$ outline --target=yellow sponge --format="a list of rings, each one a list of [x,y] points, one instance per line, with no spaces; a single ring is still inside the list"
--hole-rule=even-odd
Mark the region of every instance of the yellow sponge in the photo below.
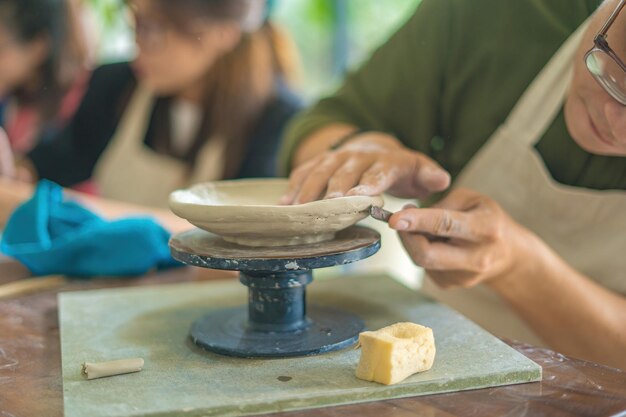
[[[356,372],[357,377],[364,380],[377,382],[388,385],[397,383],[418,372],[426,371],[432,367],[435,356],[435,345],[432,329],[413,323],[405,322],[394,324],[376,331],[370,331],[362,332],[359,336],[359,341],[362,350],[360,360]]]

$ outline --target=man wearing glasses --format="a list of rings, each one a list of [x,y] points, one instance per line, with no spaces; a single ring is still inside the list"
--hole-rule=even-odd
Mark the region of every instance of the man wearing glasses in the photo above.
[[[626,146],[626,13],[621,13],[626,0],[472,0],[423,0],[412,18],[356,72],[348,76],[343,86],[332,96],[321,101],[293,122],[283,145],[284,166],[291,169],[291,187],[282,200],[288,204],[352,194],[375,194],[385,191],[400,197],[423,199],[447,190],[442,199],[426,208],[407,207],[390,218],[389,226],[398,231],[408,253],[428,274],[423,290],[457,309],[497,335],[547,345],[561,352],[626,369]]]

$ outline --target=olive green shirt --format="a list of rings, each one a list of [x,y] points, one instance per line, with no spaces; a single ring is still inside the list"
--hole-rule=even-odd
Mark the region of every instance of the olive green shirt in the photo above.
[[[288,170],[291,157],[300,140],[324,125],[340,122],[353,124],[361,128],[388,132],[399,138],[406,146],[427,154],[437,161],[455,177],[506,118],[522,94],[561,45],[596,8],[601,0],[423,0],[410,20],[358,70],[348,76],[340,89],[294,119],[287,130],[281,153],[283,169]],[[553,178],[563,184],[601,190],[613,189],[626,190],[626,158],[593,155],[581,149],[568,134],[562,111],[536,146]]]

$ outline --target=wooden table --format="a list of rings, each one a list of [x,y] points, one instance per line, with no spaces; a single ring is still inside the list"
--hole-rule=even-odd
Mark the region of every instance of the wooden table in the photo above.
[[[545,375],[542,382],[487,389],[419,397],[277,414],[283,416],[315,417],[362,416],[502,416],[626,416],[626,372],[580,360],[569,358],[552,351],[514,342],[507,343],[542,366]],[[59,417],[63,415],[62,381],[56,294],[57,290],[0,301],[0,417]],[[102,279],[73,282],[58,290],[69,291],[113,287],[146,285],[215,279],[233,279],[228,273],[183,268],[177,270],[131,279]],[[28,272],[14,263],[0,260],[0,283],[27,276]]]

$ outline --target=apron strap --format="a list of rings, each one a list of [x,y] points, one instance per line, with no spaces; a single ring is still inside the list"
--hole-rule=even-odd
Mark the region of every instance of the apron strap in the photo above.
[[[505,130],[517,132],[523,142],[530,146],[536,144],[542,137],[561,109],[569,88],[572,78],[574,57],[589,23],[589,17],[565,42],[529,86],[506,119],[503,126]]]

